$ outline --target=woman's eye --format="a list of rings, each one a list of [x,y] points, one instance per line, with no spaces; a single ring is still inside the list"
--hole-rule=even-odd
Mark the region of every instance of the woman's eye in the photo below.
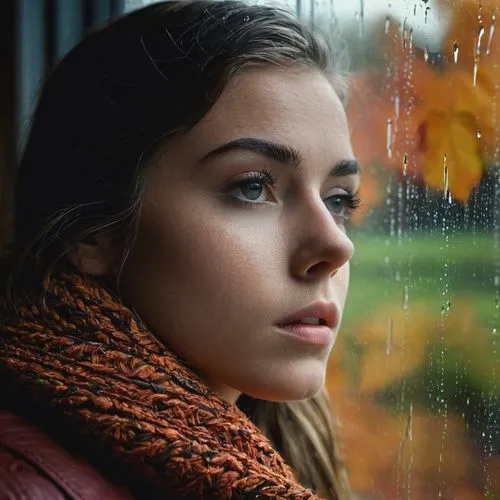
[[[358,207],[360,203],[359,196],[354,194],[348,193],[347,192],[344,194],[340,194],[329,197],[324,200],[325,205],[334,217],[339,217],[346,220],[350,218],[354,210]]]
[[[235,198],[244,202],[251,203],[260,203],[264,202],[275,201],[274,197],[270,188],[276,184],[276,180],[267,173],[263,172],[257,172],[252,174],[247,178],[242,180],[232,185],[228,193]]]

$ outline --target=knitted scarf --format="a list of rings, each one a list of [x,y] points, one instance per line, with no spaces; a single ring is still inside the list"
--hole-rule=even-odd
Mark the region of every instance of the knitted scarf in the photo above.
[[[267,439],[236,406],[229,404],[209,389],[199,376],[153,335],[137,316],[99,282],[66,270],[45,279],[41,301],[30,295],[16,299],[15,308],[0,300],[0,403],[13,402],[22,413],[38,423],[59,440],[83,455],[92,463],[141,498],[265,498],[308,499],[317,498],[312,492],[298,484],[291,471]]]

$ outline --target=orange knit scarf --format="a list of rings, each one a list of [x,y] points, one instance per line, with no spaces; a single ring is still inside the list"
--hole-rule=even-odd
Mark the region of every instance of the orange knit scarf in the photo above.
[[[43,299],[35,304],[33,296],[18,301],[15,311],[0,301],[0,405],[11,400],[28,417],[36,420],[61,441],[68,442],[101,470],[114,477],[141,498],[267,498],[309,499],[318,497],[297,483],[291,471],[266,438],[239,409],[221,399],[204,384],[200,377],[154,336],[141,321],[101,284],[70,272],[62,272],[45,281]]]

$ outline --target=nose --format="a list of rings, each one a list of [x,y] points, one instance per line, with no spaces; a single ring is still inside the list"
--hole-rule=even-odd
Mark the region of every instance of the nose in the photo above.
[[[342,223],[334,218],[321,200],[302,210],[297,224],[294,224],[294,232],[293,237],[294,245],[291,260],[291,271],[294,276],[302,280],[313,281],[333,277],[342,266],[350,260],[354,252],[354,245],[347,235]]]

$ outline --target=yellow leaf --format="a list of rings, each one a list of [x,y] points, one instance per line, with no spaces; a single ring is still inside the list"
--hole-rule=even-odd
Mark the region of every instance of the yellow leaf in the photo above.
[[[443,190],[448,188],[453,197],[466,202],[473,187],[479,184],[483,170],[483,163],[480,156],[479,141],[477,135],[478,126],[476,118],[471,113],[442,110],[433,110],[428,113],[424,128],[425,137],[424,142],[425,155],[424,168],[424,179],[429,186]]]

